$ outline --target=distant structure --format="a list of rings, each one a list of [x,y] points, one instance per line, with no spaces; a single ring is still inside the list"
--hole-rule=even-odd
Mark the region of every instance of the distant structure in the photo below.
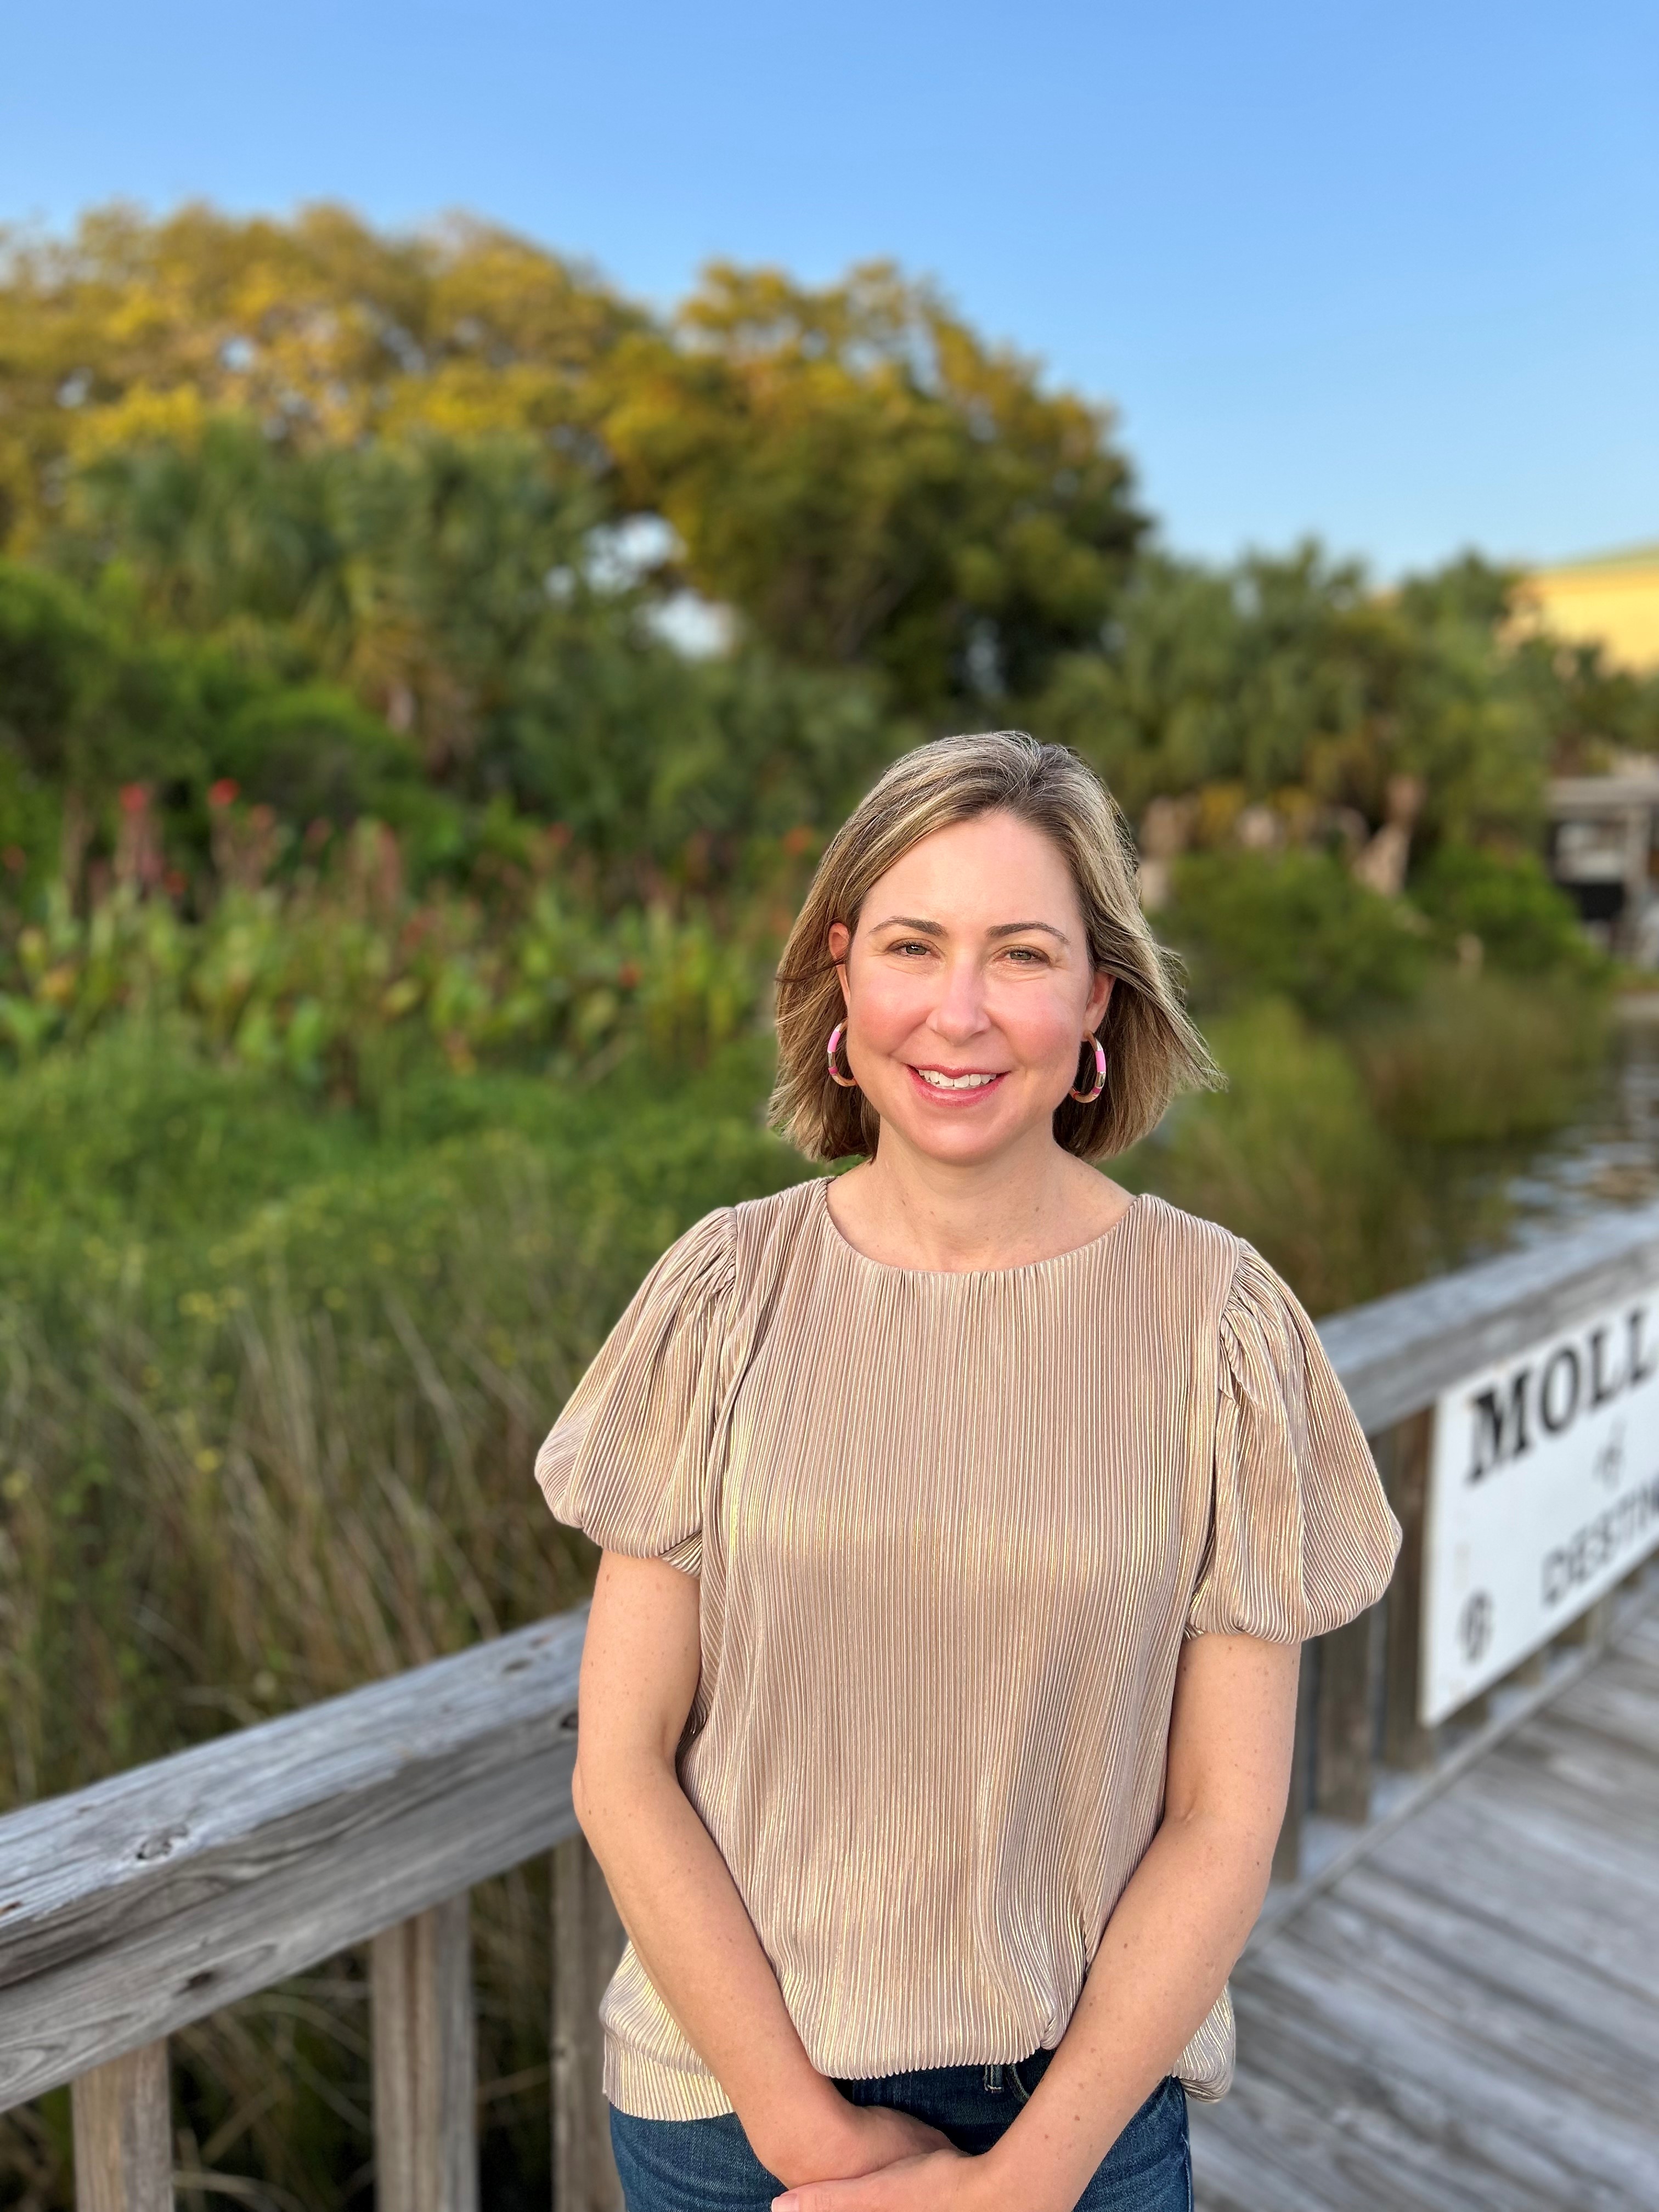
[[[1619,757],[1610,773],[1553,779],[1548,787],[1549,865],[1553,878],[1573,899],[1589,933],[1626,957],[1659,966],[1659,762],[1636,754]],[[1659,672],[1659,543],[1531,571],[1516,594],[1515,628],[1522,635],[1546,631],[1571,643],[1600,646],[1608,664],[1641,676]]]
[[[1531,571],[1523,580],[1516,598],[1516,627],[1525,630],[1546,629],[1570,642],[1601,645],[1608,662],[1643,675],[1659,671],[1659,542],[1623,551]]]
[[[1552,877],[1573,899],[1588,933],[1614,952],[1647,966],[1659,965],[1659,762],[1622,755],[1613,773],[1552,779],[1547,790],[1549,825],[1548,863]]]

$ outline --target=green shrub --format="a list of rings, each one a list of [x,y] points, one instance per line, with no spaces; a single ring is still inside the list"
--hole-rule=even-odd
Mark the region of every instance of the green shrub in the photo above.
[[[1377,1121],[1354,1062],[1337,1041],[1315,1034],[1293,1007],[1281,1000],[1258,1004],[1208,1024],[1208,1039],[1230,1082],[1225,1092],[1181,1099],[1148,1139],[1110,1170],[1132,1187],[1151,1188],[1189,1211],[1222,1222],[1255,1244],[1294,1285],[1310,1310],[1318,1314],[1379,1295],[1422,1273],[1425,1250],[1424,1225],[1405,1161]]]
[[[0,1046],[24,1062],[136,1015],[166,1020],[210,1053],[340,1098],[383,1100],[424,1060],[467,1070],[489,1059],[593,1077],[638,1052],[667,1065],[697,1065],[754,1021],[763,1004],[770,945],[766,916],[722,927],[702,905],[665,898],[607,915],[556,871],[557,845],[533,836],[527,869],[500,866],[490,901],[438,881],[418,898],[405,887],[404,848],[385,823],[361,821],[323,868],[304,864],[284,880],[267,880],[282,855],[285,834],[266,809],[219,804],[214,811],[222,887],[204,918],[193,921],[132,872],[82,915],[58,884],[8,951],[0,940]]]
[[[1401,902],[1387,899],[1355,882],[1334,856],[1300,848],[1274,854],[1222,851],[1188,854],[1175,866],[1173,908],[1161,918],[1164,933],[1190,963],[1194,1004],[1206,1012],[1271,996],[1286,999],[1315,1023],[1340,1022],[1371,1003],[1409,1000],[1420,988],[1431,958],[1417,916]]]
[[[1524,981],[1498,975],[1467,975],[1440,969],[1412,1009],[1373,1018],[1351,1041],[1370,1094],[1386,1127],[1420,1146],[1455,1146],[1539,1136],[1559,1126],[1582,1107],[1588,1087],[1606,1061],[1609,1012],[1607,994],[1558,975]]]
[[[365,815],[385,816],[406,797],[424,791],[420,762],[410,746],[347,694],[325,684],[271,690],[250,698],[214,733],[210,763],[216,775],[234,780],[244,799],[270,805],[285,821],[306,824],[319,818],[342,825]]]
[[[40,892],[57,861],[62,815],[58,794],[34,775],[17,754],[0,742],[0,896],[22,900]]]
[[[1604,970],[1607,963],[1583,933],[1572,902],[1550,878],[1540,860],[1525,852],[1504,856],[1489,850],[1456,844],[1442,846],[1411,884],[1412,902],[1434,923],[1442,945],[1454,950],[1460,937],[1477,938],[1486,961],[1505,973],[1532,976],[1559,969],[1589,975]]]

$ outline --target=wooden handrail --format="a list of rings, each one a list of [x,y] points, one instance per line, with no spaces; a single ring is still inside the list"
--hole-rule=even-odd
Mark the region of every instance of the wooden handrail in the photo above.
[[[489,1643],[15,1813],[0,1822],[0,2109],[5,2109],[143,2045],[510,1869],[577,1832],[570,1797],[585,1607]]]
[[[381,2212],[477,2212],[467,1891],[542,1851],[556,1852],[553,2058],[556,2202],[561,2212],[620,2212],[604,2119],[595,2007],[623,1935],[570,1806],[585,1606],[488,1644],[0,1819],[0,2111],[74,2082],[78,2197],[85,2212],[157,2212],[171,2202],[165,2044],[177,2029],[355,1944],[372,1943],[378,2194]],[[1385,1607],[1304,1650],[1296,1772],[1275,1874],[1296,1874],[1305,1814],[1364,1819],[1375,1765],[1431,1763],[1437,1735],[1417,1723],[1421,1546],[1431,1407],[1441,1391],[1626,1295],[1659,1284],[1659,1207],[1604,1216],[1560,1236],[1326,1320],[1320,1334],[1367,1431],[1407,1537]]]
[[[1328,1318],[1318,1326],[1321,1338],[1367,1433],[1375,1436],[1431,1404],[1443,1389],[1626,1293],[1659,1284],[1659,1206],[1600,1215],[1573,1229]]]

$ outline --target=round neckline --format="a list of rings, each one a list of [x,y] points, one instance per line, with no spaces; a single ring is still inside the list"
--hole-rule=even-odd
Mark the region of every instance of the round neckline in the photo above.
[[[859,1264],[886,1276],[902,1276],[945,1283],[1008,1279],[1032,1275],[1062,1266],[1097,1251],[1112,1242],[1140,1207],[1148,1194],[1133,1193],[1128,1205],[1111,1225],[1087,1242],[1038,1260],[1000,1268],[940,1269],[902,1267],[874,1259],[854,1245],[835,1221],[829,1202],[829,1188],[835,1176],[815,1177],[822,1226],[834,1243]]]

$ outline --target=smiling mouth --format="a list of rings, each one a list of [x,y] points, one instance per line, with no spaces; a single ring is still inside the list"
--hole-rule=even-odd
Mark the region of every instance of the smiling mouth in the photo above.
[[[912,1072],[932,1090],[957,1093],[982,1090],[996,1083],[1006,1071],[984,1072],[981,1071],[951,1074],[940,1070],[914,1067]]]

